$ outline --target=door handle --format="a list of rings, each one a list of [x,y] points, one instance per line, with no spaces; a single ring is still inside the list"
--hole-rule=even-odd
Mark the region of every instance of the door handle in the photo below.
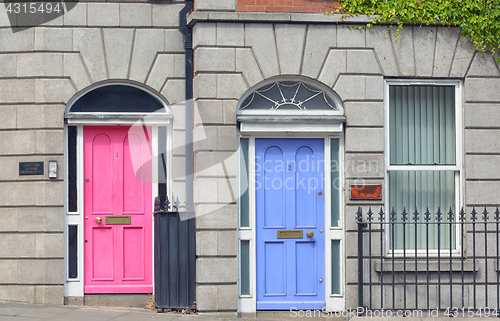
[[[96,223],[99,224],[103,221],[102,220],[100,217],[96,217],[95,220]]]
[[[312,231],[308,231],[306,234],[308,238],[312,238],[314,236],[314,232]]]

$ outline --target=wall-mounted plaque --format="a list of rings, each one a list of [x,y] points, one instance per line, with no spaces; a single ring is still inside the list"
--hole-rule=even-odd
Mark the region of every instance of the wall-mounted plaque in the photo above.
[[[20,162],[19,165],[19,175],[44,175],[44,162]]]
[[[365,185],[361,186],[355,185],[351,185],[351,200],[381,200],[381,193],[382,185]]]

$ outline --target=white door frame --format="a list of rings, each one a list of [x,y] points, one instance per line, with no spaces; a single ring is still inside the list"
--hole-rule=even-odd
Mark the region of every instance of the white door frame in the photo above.
[[[249,165],[248,181],[249,203],[249,227],[240,227],[240,213],[238,213],[238,253],[237,257],[238,265],[238,313],[256,313],[256,250],[255,241],[256,237],[255,222],[255,138],[319,138],[324,139],[325,175],[325,195],[331,195],[331,175],[326,174],[331,172],[331,160],[330,139],[339,139],[339,172],[340,186],[344,187],[344,175],[343,171],[344,157],[344,136],[342,123],[330,124],[292,124],[284,124],[240,123],[240,138],[249,138],[249,149],[248,153]],[[326,311],[343,311],[345,307],[345,249],[344,206],[343,187],[339,192],[340,223],[338,227],[331,227],[331,197],[325,197],[325,292]],[[340,279],[341,285],[340,295],[331,295],[331,240],[340,240]],[[241,261],[240,257],[242,240],[249,241],[250,249],[250,270],[250,295],[241,295]],[[243,162],[239,161],[238,168]]]
[[[84,239],[84,203],[83,190],[84,186],[83,169],[83,127],[88,126],[132,126],[136,121],[129,119],[112,118],[103,120],[93,119],[67,119],[64,129],[64,297],[84,297],[84,253],[83,249]],[[77,204],[78,212],[68,212],[68,126],[76,126],[77,126]],[[173,130],[170,118],[163,118],[165,119],[145,120],[144,126],[152,126],[152,133],[151,142],[153,155],[158,155],[158,127],[163,126],[167,128],[167,190],[170,194],[172,190],[172,184],[170,178],[172,167],[172,138]],[[68,241],[68,226],[73,225],[78,226],[78,251],[78,278],[69,278]],[[157,157],[152,157],[152,183],[158,176],[158,161]],[[158,195],[158,184],[153,183],[152,190],[152,197],[151,201],[154,209],[154,197]],[[154,267],[152,273],[153,281],[153,294],[154,292]],[[154,236],[154,220],[152,220],[153,228],[152,238]],[[154,240],[152,250],[154,255]],[[153,254],[152,259],[154,262],[154,256]]]

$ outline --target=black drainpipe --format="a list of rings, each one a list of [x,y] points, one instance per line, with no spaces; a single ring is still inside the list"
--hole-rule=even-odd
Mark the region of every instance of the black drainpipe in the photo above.
[[[186,211],[193,211],[193,186],[194,166],[193,143],[193,113],[193,56],[192,35],[192,31],[187,24],[187,14],[193,10],[194,0],[185,0],[185,7],[180,12],[180,18],[179,31],[184,34],[185,40],[184,44],[185,50],[185,127],[186,147],[185,151],[186,173],[185,180],[186,178]]]

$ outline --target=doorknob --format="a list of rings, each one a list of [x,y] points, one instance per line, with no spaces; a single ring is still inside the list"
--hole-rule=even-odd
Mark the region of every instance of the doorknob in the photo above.
[[[96,217],[95,220],[96,223],[99,224],[103,221],[102,220],[100,217]]]
[[[306,234],[308,238],[312,238],[314,236],[314,232],[312,231],[308,231]]]

